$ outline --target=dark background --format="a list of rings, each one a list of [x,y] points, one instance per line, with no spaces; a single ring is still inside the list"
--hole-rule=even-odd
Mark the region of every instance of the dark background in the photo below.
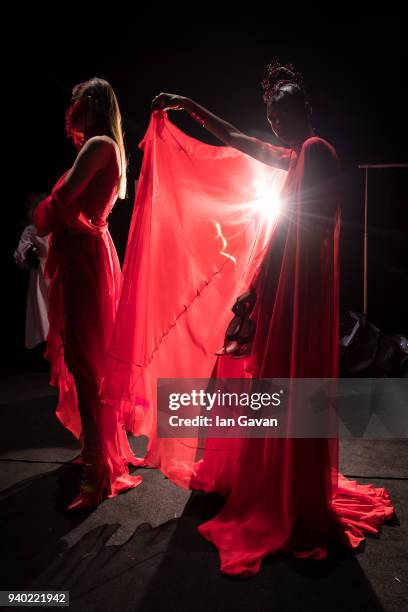
[[[117,204],[110,218],[110,228],[120,256],[124,255],[134,196],[133,186],[143,159],[138,147],[149,122],[151,98],[161,91],[178,93],[195,99],[249,134],[273,141],[266,120],[260,85],[267,63],[277,56],[282,62],[291,61],[303,74],[313,109],[313,124],[318,134],[334,144],[342,164],[343,219],[341,249],[342,275],[342,310],[362,310],[363,214],[364,196],[363,175],[357,164],[408,162],[406,151],[407,77],[407,46],[403,15],[398,13],[371,13],[351,16],[333,15],[323,21],[293,14],[243,20],[218,28],[205,5],[189,25],[177,26],[181,19],[165,15],[158,5],[156,18],[136,16],[128,19],[113,13],[86,23],[79,18],[77,9],[71,24],[69,13],[41,25],[25,20],[25,30],[10,22],[13,33],[6,58],[11,74],[5,98],[16,114],[14,120],[10,111],[11,143],[18,145],[11,155],[12,195],[5,205],[4,259],[5,279],[3,301],[5,322],[3,356],[10,362],[28,359],[24,347],[25,297],[29,275],[15,267],[12,256],[24,222],[27,194],[50,190],[57,179],[73,162],[75,150],[64,134],[64,115],[72,86],[79,81],[94,76],[109,79],[116,92],[122,109],[129,162],[129,199]],[[384,331],[408,333],[407,312],[407,238],[408,170],[370,170],[369,213],[369,319]],[[172,120],[192,135],[213,144],[218,143],[183,113],[172,113]]]

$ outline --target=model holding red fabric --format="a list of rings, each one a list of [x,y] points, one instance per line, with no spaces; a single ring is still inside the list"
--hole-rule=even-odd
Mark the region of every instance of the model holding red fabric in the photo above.
[[[311,126],[311,109],[300,77],[292,66],[270,65],[263,85],[268,120],[274,133],[285,146],[277,147],[246,135],[190,99],[171,94],[160,94],[153,102],[153,110],[184,109],[224,143],[264,163],[287,170],[286,181],[280,196],[284,203],[284,212],[261,263],[250,283],[249,292],[237,301],[255,306],[251,316],[255,331],[254,338],[233,338],[218,362],[215,372],[218,377],[252,376],[258,378],[336,378],[338,373],[339,293],[339,247],[340,213],[338,193],[338,160],[333,146],[313,133]],[[219,441],[208,440],[203,459],[192,471],[190,487],[223,492],[226,498],[225,506],[217,516],[199,527],[200,533],[219,549],[222,572],[250,576],[258,571],[263,558],[279,551],[290,552],[299,557],[326,559],[329,541],[337,537],[351,547],[356,547],[364,538],[363,531],[377,532],[379,525],[394,512],[386,490],[349,481],[338,473],[338,439],[266,438]],[[180,469],[174,479],[180,480]]]
[[[67,133],[73,140],[79,152],[74,164],[57,182],[50,196],[43,201],[36,210],[35,221],[39,235],[52,234],[46,272],[50,279],[49,310],[50,328],[46,353],[52,364],[52,383],[59,388],[58,418],[82,443],[83,476],[79,495],[68,509],[78,509],[96,506],[106,495],[111,496],[140,484],[142,478],[130,476],[126,464],[134,459],[123,426],[119,421],[117,413],[100,401],[99,392],[118,302],[121,278],[120,267],[115,248],[109,233],[107,219],[118,197],[124,199],[126,192],[126,161],[118,102],[110,84],[102,79],[94,78],[76,86],[73,90],[71,104],[67,113]]]

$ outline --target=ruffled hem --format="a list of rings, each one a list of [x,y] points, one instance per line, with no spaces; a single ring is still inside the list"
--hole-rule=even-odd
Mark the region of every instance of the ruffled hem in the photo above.
[[[389,495],[384,487],[375,487],[371,484],[361,485],[355,481],[349,480],[339,473],[337,491],[333,499],[332,505],[338,524],[341,540],[352,549],[357,548],[364,539],[364,532],[374,534],[378,533],[381,524],[393,517],[394,509]]]
[[[109,492],[107,496],[109,498],[115,497],[115,496],[128,490],[134,488],[138,486],[142,483],[142,476],[132,476],[128,474],[123,474],[114,480],[110,480],[109,485]]]
[[[360,485],[355,481],[349,480],[339,473],[338,478],[338,487],[332,501],[333,532],[329,534],[326,541],[319,546],[308,550],[299,548],[299,542],[294,541],[293,535],[288,537],[284,534],[276,534],[274,549],[260,551],[239,549],[239,533],[240,529],[239,520],[224,523],[217,517],[199,526],[198,531],[206,539],[217,547],[220,555],[222,573],[233,576],[250,577],[259,572],[263,559],[273,554],[284,553],[292,554],[296,558],[323,560],[328,559],[328,547],[331,540],[341,541],[347,548],[356,549],[365,538],[365,533],[378,534],[380,526],[383,522],[393,517],[394,509],[390,497],[385,488],[381,487],[377,488],[370,484]],[[256,529],[252,540],[256,544]],[[230,529],[235,533],[231,541]],[[247,522],[244,529],[248,530],[249,526]]]

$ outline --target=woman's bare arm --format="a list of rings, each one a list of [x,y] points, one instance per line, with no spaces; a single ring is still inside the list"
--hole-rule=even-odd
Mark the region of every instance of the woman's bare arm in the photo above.
[[[211,133],[225,144],[238,150],[258,160],[267,165],[287,170],[289,166],[290,154],[290,149],[273,145],[247,135],[232,125],[189,98],[171,94],[161,93],[152,101],[152,110],[185,110],[204,127]]]

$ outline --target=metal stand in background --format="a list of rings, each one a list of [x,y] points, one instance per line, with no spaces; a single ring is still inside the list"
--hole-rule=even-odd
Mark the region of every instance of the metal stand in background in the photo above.
[[[364,304],[363,311],[366,316],[367,314],[367,302],[368,274],[368,170],[371,169],[400,168],[408,168],[408,163],[401,163],[399,164],[371,164],[359,165],[358,167],[365,170],[365,201],[364,224],[364,269],[363,273],[364,289]]]

